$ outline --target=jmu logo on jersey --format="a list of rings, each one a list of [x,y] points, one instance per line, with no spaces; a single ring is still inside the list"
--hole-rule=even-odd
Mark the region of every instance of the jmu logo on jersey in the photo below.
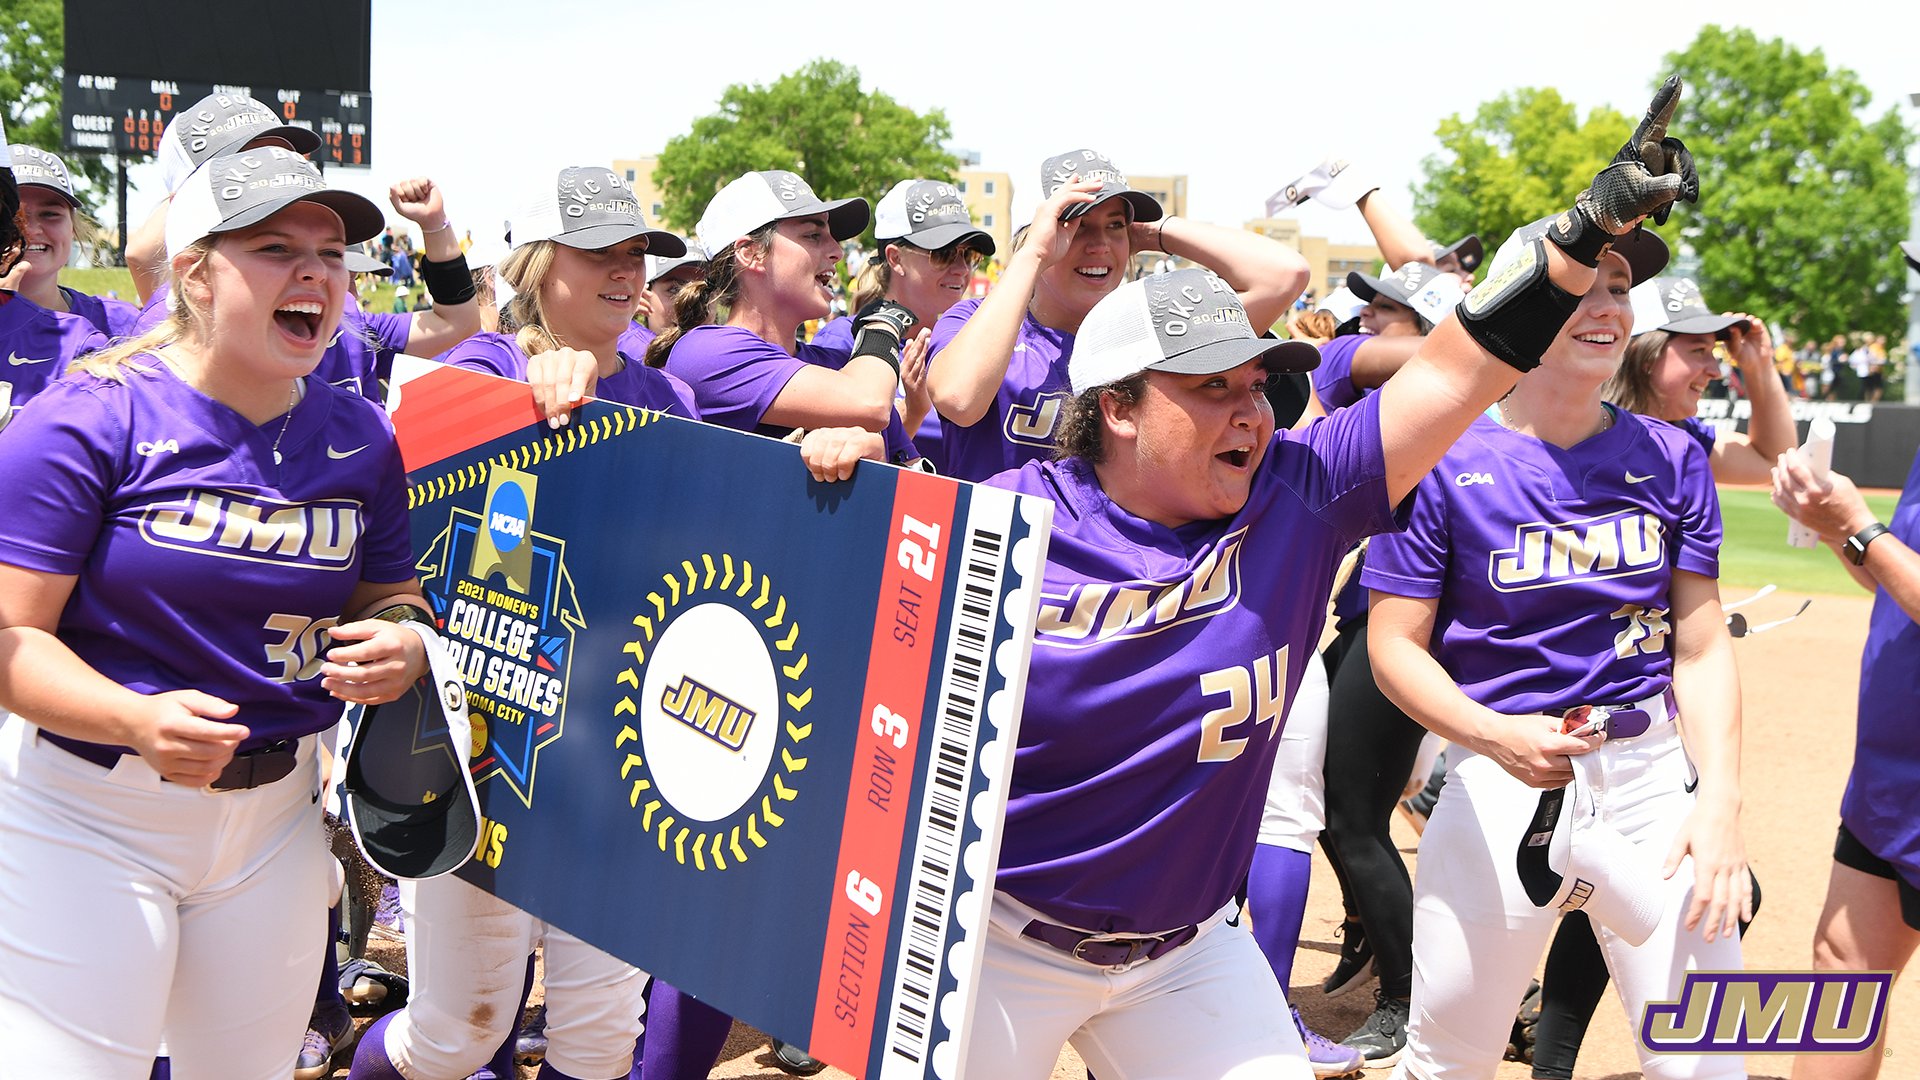
[[[666,690],[659,705],[666,715],[675,718],[731,750],[739,750],[746,740],[756,717],[756,711],[728,699],[719,692],[685,675],[680,681]]]
[[[1656,1053],[1855,1053],[1869,1049],[1880,1037],[1893,973],[1879,972],[1687,972],[1678,1002],[1649,1002],[1642,1016],[1640,1035],[1645,1046]]]
[[[1535,522],[1517,527],[1514,546],[1490,553],[1488,576],[1493,587],[1505,593],[1547,587],[1578,581],[1611,579],[1652,572],[1666,563],[1665,524],[1656,516],[1641,509],[1564,523]]]
[[[1239,564],[1246,528],[1228,535],[1182,579],[1163,582],[1092,583],[1074,586],[1064,594],[1042,593],[1036,628],[1036,644],[1068,648],[1084,648],[1115,640],[1148,636],[1181,624],[1209,618],[1237,606],[1242,583]]]
[[[1004,434],[1011,442],[1051,448],[1055,444],[1054,432],[1063,408],[1072,395],[1069,389],[1040,394],[1030,402],[1017,402],[1010,407],[1004,421]]]
[[[357,500],[337,499],[292,503],[239,492],[195,490],[184,496],[149,505],[140,512],[138,522],[143,539],[154,546],[252,562],[299,566],[330,571],[346,571],[353,563],[361,531],[361,505]]]

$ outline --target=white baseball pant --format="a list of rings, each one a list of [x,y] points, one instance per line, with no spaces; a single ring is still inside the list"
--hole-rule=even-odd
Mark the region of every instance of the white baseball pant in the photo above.
[[[1449,778],[1421,842],[1416,876],[1412,995],[1407,1052],[1394,1076],[1432,1080],[1491,1077],[1499,1066],[1517,1007],[1558,921],[1558,909],[1535,907],[1526,895],[1515,868],[1517,851],[1541,795],[1493,762],[1456,745]],[[1695,801],[1685,787],[1693,779],[1676,724],[1664,723],[1637,738],[1609,742],[1599,747],[1606,791],[1600,803],[1601,818],[1661,861]],[[1666,905],[1662,920],[1645,943],[1635,948],[1594,923],[1616,989],[1635,1025],[1648,1002],[1676,1000],[1687,970],[1736,970],[1742,967],[1739,937],[1733,934],[1706,941],[1701,927],[1689,932],[1680,926],[1692,898],[1693,864],[1689,857],[1665,883]],[[1743,1058],[1737,1055],[1657,1055],[1641,1047],[1636,1030],[1634,1040],[1645,1076],[1666,1080],[1746,1076]]]
[[[1316,654],[1310,655],[1298,689],[1286,712],[1257,842],[1310,853],[1325,825],[1324,764],[1327,740],[1329,685],[1324,661]]]
[[[640,1032],[647,974],[452,875],[400,883],[400,897],[409,918],[407,949],[411,987],[408,1006],[391,1020],[385,1034],[385,1051],[397,1070],[413,1080],[460,1080],[480,1068],[518,1023],[527,959],[535,947],[543,945],[549,1063],[566,1074],[584,1080],[607,1080],[629,1076],[634,1044]]]
[[[1192,942],[1126,970],[1093,966],[1019,932],[1036,913],[998,893],[993,902],[978,999],[963,1080],[1046,1080],[1063,1046],[1070,1043],[1100,1080],[1311,1080],[1312,1070],[1274,974],[1245,926],[1226,922],[1237,906],[1231,903],[1206,921]]]
[[[298,765],[290,776],[252,790],[217,793],[166,783],[140,757],[127,754],[110,770],[38,739],[39,728],[16,717],[0,726],[0,1015],[6,1074],[84,1080],[145,1080],[163,1035],[177,1080],[283,1080],[292,1073],[312,1004],[325,940],[328,859],[321,820],[314,738],[300,740]]]

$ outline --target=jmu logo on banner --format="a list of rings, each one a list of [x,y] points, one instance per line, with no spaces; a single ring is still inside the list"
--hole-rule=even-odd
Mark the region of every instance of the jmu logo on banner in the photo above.
[[[1659,1053],[1852,1053],[1866,1050],[1876,1042],[1884,1024],[1892,972],[1689,972],[1678,1001],[1649,1003],[1642,1016],[1641,1039],[1647,1048]]]

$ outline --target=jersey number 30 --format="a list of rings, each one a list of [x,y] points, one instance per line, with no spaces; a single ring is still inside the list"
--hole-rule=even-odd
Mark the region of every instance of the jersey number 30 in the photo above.
[[[1200,678],[1202,696],[1225,696],[1228,703],[1203,715],[1197,761],[1201,763],[1222,763],[1234,760],[1244,752],[1251,734],[1229,738],[1226,733],[1249,723],[1271,725],[1267,734],[1270,739],[1279,732],[1286,713],[1286,682],[1289,646],[1284,646],[1270,657],[1260,657],[1248,665],[1229,667],[1205,673]]]
[[[271,640],[264,646],[268,661],[280,668],[272,677],[278,682],[289,683],[310,679],[317,675],[324,660],[324,632],[339,622],[333,617],[311,620],[299,615],[281,613],[269,616],[263,628],[270,633],[280,635],[278,640]]]

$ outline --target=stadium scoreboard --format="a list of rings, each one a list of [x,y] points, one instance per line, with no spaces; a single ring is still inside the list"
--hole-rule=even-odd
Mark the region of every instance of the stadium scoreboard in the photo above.
[[[68,72],[63,79],[63,110],[66,120],[66,145],[72,149],[139,155],[156,153],[164,127],[177,112],[216,92],[254,97],[275,110],[290,124],[309,128],[321,135],[322,147],[313,156],[322,162],[347,166],[369,166],[372,158],[369,93],[185,82]]]

